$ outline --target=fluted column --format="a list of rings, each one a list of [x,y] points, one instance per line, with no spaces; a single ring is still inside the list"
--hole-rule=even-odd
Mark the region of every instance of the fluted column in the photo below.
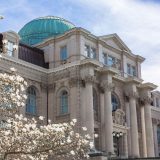
[[[139,157],[139,142],[138,133],[137,118],[136,103],[137,93],[135,92],[131,92],[130,95],[129,99],[130,111],[130,125],[131,129],[130,127],[131,133],[131,153],[132,151],[131,156],[134,157]]]
[[[154,148],[153,133],[152,121],[151,112],[151,108],[150,104],[151,100],[150,97],[146,97],[144,101],[145,101],[144,111],[145,117],[145,122],[146,126],[145,124],[146,136],[147,152],[147,157],[153,157],[155,156],[154,152]]]
[[[146,139],[146,132],[145,128],[146,126],[145,121],[144,110],[144,106],[141,106],[141,122],[142,132],[142,136],[143,150],[143,157],[147,157],[147,152]]]
[[[113,136],[112,134],[113,130],[113,126],[112,111],[111,96],[111,92],[113,88],[114,87],[112,83],[109,83],[107,82],[103,84],[104,88],[104,112],[105,118],[104,116],[105,122],[105,138],[106,152],[109,153],[114,153],[113,140]]]

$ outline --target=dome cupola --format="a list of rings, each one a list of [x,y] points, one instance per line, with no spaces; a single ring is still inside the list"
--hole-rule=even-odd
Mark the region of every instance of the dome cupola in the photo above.
[[[47,16],[45,17],[41,17],[33,20],[29,22],[20,30],[18,34],[19,34],[21,38],[21,42],[30,45],[34,45],[41,42],[46,39],[52,37],[56,37],[56,36],[64,34],[67,31],[73,28],[75,28],[75,25],[68,21],[62,18],[53,16]]]

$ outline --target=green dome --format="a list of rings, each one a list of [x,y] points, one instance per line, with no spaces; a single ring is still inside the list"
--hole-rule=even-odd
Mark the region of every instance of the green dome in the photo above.
[[[54,37],[63,34],[67,31],[73,28],[75,28],[75,25],[74,25],[70,22],[62,18],[57,17],[53,16],[47,16],[45,17],[41,17],[33,20],[28,23],[20,30],[18,34],[19,34],[21,38],[21,42],[22,42],[29,45],[34,45],[41,42],[46,39],[50,37]]]

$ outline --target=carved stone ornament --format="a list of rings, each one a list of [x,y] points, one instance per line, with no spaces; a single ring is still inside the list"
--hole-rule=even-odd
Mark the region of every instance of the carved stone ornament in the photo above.
[[[114,83],[102,82],[100,85],[100,89],[103,93],[104,92],[107,90],[107,91],[111,91],[111,92],[115,90],[115,84]]]
[[[85,79],[85,83],[94,83],[96,81],[96,77],[95,76],[87,75],[86,77],[85,75],[84,81]]]
[[[125,125],[125,114],[123,110],[122,109],[118,109],[112,113],[113,119],[113,123],[121,125]]]
[[[135,99],[139,98],[139,96],[138,92],[134,91],[125,91],[125,97],[131,98],[135,98]]]
[[[143,102],[143,104],[152,104],[150,103],[154,100],[152,98],[148,96],[143,96],[145,97],[140,97],[141,102]]]

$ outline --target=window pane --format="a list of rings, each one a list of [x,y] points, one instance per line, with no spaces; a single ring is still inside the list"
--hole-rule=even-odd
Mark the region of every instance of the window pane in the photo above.
[[[8,41],[7,52],[7,53],[9,56],[13,56],[13,46],[14,44],[12,42]]]
[[[85,45],[85,55],[88,57],[90,57],[90,47],[87,45]]]
[[[127,73],[130,74],[131,74],[131,68],[130,64],[127,64]]]
[[[95,48],[91,48],[90,53],[90,58],[96,59],[94,58],[96,58],[96,49]]]
[[[36,92],[34,88],[33,87],[29,87],[27,93],[28,95],[26,107],[26,112],[32,114],[36,114]]]
[[[110,56],[108,56],[108,65],[111,66],[114,64],[115,64],[115,58]]]
[[[62,91],[61,93],[60,100],[60,114],[63,114],[68,113],[68,93],[66,91]]]
[[[136,76],[136,70],[135,66],[132,66],[131,69],[131,74],[134,76]]]
[[[67,58],[67,46],[64,46],[60,48],[60,59],[62,60],[66,60]]]
[[[105,64],[107,65],[107,54],[105,53],[103,53],[104,63]]]
[[[112,103],[112,111],[114,111],[118,109],[119,107],[119,105],[117,97],[116,97],[113,93],[111,97]]]

